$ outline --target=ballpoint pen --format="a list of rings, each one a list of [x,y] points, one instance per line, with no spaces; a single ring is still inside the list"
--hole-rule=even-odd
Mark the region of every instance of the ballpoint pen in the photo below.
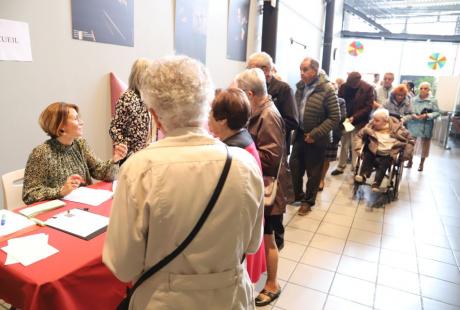
[[[5,225],[6,221],[6,214],[3,214],[1,218],[0,224],[1,226]]]

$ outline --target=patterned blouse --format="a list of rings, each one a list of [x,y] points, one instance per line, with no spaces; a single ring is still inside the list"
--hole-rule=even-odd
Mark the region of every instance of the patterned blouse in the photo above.
[[[119,98],[115,108],[115,115],[111,122],[109,133],[112,139],[115,144],[123,143],[127,145],[128,149],[126,159],[132,154],[146,147],[147,146],[151,128],[151,117],[145,105],[136,91],[129,89]]]
[[[63,145],[56,139],[50,139],[33,149],[28,160],[25,171],[22,198],[27,205],[38,201],[61,198],[60,190],[69,176],[73,174],[77,174],[83,177],[86,181],[86,185],[92,184],[92,178],[107,181],[112,181],[115,177],[118,171],[118,165],[113,163],[112,160],[102,161],[95,157],[85,140],[80,138],[75,140],[72,145]]]

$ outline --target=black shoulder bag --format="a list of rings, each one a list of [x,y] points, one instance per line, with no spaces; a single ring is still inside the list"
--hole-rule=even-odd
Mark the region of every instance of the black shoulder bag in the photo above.
[[[227,147],[227,156],[225,164],[219,180],[205,210],[192,230],[186,238],[176,249],[147,271],[139,278],[131,289],[127,288],[127,295],[116,308],[118,310],[127,310],[133,293],[143,282],[156,273],[168,264],[184,250],[188,246],[198,233],[207,219],[215,204],[220,194],[228,174],[231,165],[232,157]]]

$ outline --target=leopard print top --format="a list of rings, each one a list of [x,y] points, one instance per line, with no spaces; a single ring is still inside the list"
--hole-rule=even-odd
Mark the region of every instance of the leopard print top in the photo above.
[[[144,148],[148,145],[148,141],[151,134],[151,117],[139,94],[136,91],[128,89],[119,99],[115,108],[115,114],[111,122],[109,133],[112,139],[115,144],[123,143],[127,145],[128,149],[126,158],[132,154]]]
[[[77,174],[83,177],[86,181],[86,185],[92,184],[92,178],[107,181],[112,181],[115,177],[118,171],[118,165],[113,163],[112,160],[102,161],[95,157],[95,156],[84,139],[80,138],[75,140],[72,145],[63,145],[56,139],[49,139],[44,143],[34,148],[28,159],[25,171],[22,198],[27,205],[38,201],[61,198],[60,189],[70,175]]]

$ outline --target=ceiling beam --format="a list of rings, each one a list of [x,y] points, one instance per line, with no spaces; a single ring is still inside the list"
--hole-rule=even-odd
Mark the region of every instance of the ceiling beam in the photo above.
[[[365,32],[360,32],[341,30],[341,36],[344,37],[365,38],[370,39],[380,39],[397,40],[420,41],[443,42],[460,43],[460,35],[438,35],[416,34],[394,33],[387,33],[381,32],[377,33]]]
[[[373,26],[382,32],[389,33],[391,32],[383,26],[363,13],[357,10],[351,6],[345,3],[344,4],[344,10],[349,12],[359,17]]]

